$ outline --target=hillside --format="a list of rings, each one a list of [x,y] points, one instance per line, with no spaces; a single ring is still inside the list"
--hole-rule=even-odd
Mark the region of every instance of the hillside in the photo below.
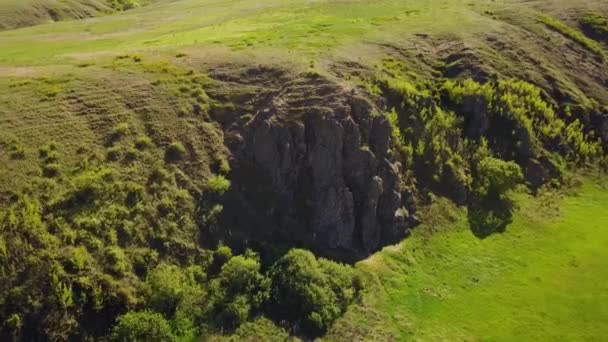
[[[602,257],[596,222],[602,222],[603,190],[592,182],[605,176],[608,144],[608,5],[603,1],[469,1],[444,0],[254,1],[160,0],[131,7],[119,1],[0,1],[0,61],[0,301],[0,340],[118,340],[259,339],[296,337],[338,339],[445,339],[453,333],[466,339],[504,338],[547,339],[560,335],[556,321],[572,320],[572,340],[600,337],[607,313],[578,295],[600,296],[601,286],[573,284],[568,298],[559,297],[556,278],[593,273],[589,281],[601,285],[606,276],[591,255]],[[468,278],[494,282],[476,298],[476,287],[455,288],[477,265],[481,271]],[[509,302],[542,328],[536,336],[532,327],[516,325],[512,311],[500,309]],[[559,248],[570,248],[580,267],[564,270],[554,265],[564,261]],[[519,273],[551,280],[513,285]],[[554,303],[550,313],[526,306],[537,300]],[[488,313],[497,317],[475,328],[463,328]],[[476,303],[460,320],[450,317],[470,303]],[[546,209],[548,197],[565,197]],[[484,308],[481,299],[502,297]],[[519,259],[537,260],[524,270]],[[584,316],[570,308],[578,301]],[[374,319],[368,328],[353,326]],[[539,298],[547,290],[553,299]],[[580,199],[567,191],[581,191]],[[511,292],[513,300],[498,295]]]
[[[93,17],[102,14],[108,14],[116,11],[120,11],[138,7],[148,1],[130,0],[2,0],[0,3],[0,30],[7,29],[13,29],[21,27],[30,26],[50,22]]]

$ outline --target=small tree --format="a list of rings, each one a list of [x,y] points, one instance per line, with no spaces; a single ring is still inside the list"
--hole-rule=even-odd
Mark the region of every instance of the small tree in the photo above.
[[[517,185],[523,181],[523,176],[520,166],[513,162],[509,162],[488,156],[485,156],[478,162],[475,182],[469,205],[469,221],[473,233],[479,237],[486,237],[492,233],[504,231],[506,227],[512,220],[513,202],[509,194]]]
[[[487,199],[496,199],[494,200],[506,199],[508,191],[513,190],[517,185],[523,181],[523,175],[520,166],[513,162],[509,162],[491,157],[485,157],[479,162],[476,183],[475,191],[478,195]]]
[[[257,255],[251,253],[233,257],[228,262],[223,265],[219,274],[211,283],[211,291],[215,294],[214,307],[213,311],[215,320],[220,326],[232,329],[237,327],[253,313],[259,310],[264,302],[268,299],[270,287],[270,280],[260,272],[261,266]]]
[[[321,259],[317,260],[311,252],[305,250],[293,249],[275,263],[270,270],[270,276],[272,280],[271,305],[270,309],[272,314],[292,322],[306,334],[319,335],[325,332],[337,318],[341,315],[356,296],[359,289],[353,286],[355,278],[352,270],[348,267]]]
[[[135,341],[158,342],[172,341],[174,338],[169,323],[161,314],[146,310],[137,312],[129,312],[119,317],[112,331],[111,339],[115,341]]]

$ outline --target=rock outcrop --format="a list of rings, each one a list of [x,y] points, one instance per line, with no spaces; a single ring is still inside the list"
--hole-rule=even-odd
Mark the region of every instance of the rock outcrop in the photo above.
[[[250,122],[238,131],[236,142],[232,144],[234,174],[232,178],[234,191],[225,211],[234,226],[250,226],[240,232],[247,235],[244,240],[254,240],[265,234],[266,238],[279,235],[296,245],[304,245],[326,255],[352,260],[366,256],[385,245],[397,242],[408,234],[410,229],[417,221],[412,214],[413,206],[412,195],[400,187],[400,164],[391,160],[389,154],[391,128],[386,118],[364,97],[318,76],[310,76],[288,84],[270,102],[269,106],[258,112]]]

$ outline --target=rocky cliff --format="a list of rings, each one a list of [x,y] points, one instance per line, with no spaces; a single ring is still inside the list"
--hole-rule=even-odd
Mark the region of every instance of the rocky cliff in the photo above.
[[[295,81],[289,81],[267,99],[267,105],[256,112],[247,124],[230,133],[232,156],[232,189],[225,202],[224,225],[233,228],[227,235],[215,236],[220,239],[233,238],[240,241],[280,241],[293,245],[302,245],[337,258],[349,260],[366,256],[388,244],[397,242],[408,234],[411,227],[415,225],[413,194],[402,184],[400,163],[392,159],[389,151],[391,132],[390,124],[373,103],[357,92],[316,75],[308,75]]]

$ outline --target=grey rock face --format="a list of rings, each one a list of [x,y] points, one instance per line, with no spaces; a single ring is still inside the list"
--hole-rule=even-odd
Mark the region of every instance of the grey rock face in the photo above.
[[[233,154],[233,164],[235,169],[242,165],[251,165],[270,180],[270,191],[281,199],[280,207],[288,209],[260,214],[277,216],[275,222],[296,222],[305,230],[292,235],[307,241],[295,241],[296,244],[306,244],[320,251],[335,251],[348,258],[362,257],[381,248],[385,244],[397,242],[408,234],[413,221],[409,213],[414,210],[410,193],[405,202],[399,188],[400,180],[400,166],[388,160],[391,128],[387,120],[366,99],[327,81],[317,79],[318,84],[293,84],[275,98],[270,108],[259,112],[256,116],[240,133],[244,138]],[[306,93],[320,86],[327,90],[329,84],[335,90],[321,99]],[[294,97],[299,105],[307,98],[313,99],[304,107],[289,106]],[[247,188],[237,183],[256,181],[242,177],[233,181],[239,189]],[[290,227],[280,227],[284,231],[289,231]]]

